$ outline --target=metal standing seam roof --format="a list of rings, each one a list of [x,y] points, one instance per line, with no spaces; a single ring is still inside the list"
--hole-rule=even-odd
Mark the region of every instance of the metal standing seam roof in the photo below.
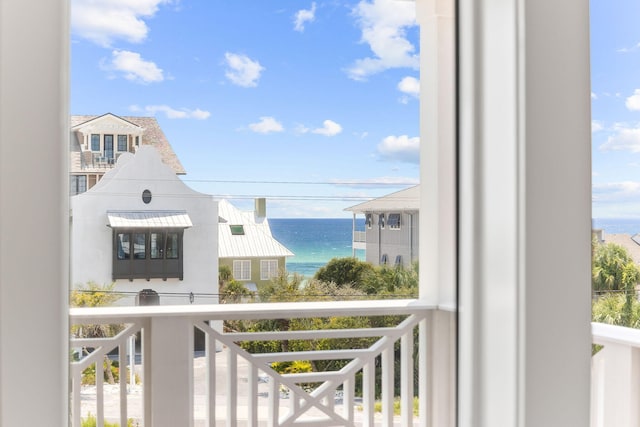
[[[400,211],[419,211],[420,197],[419,185],[416,185],[407,189],[392,193],[388,195],[355,205],[344,209],[346,211],[350,211],[356,213],[379,212]]]
[[[186,211],[107,211],[108,225],[113,228],[188,228],[193,226],[191,220]]]
[[[272,236],[267,218],[256,218],[254,212],[243,212],[224,200],[219,201],[218,250],[218,258],[246,258],[289,257],[295,255]],[[243,225],[244,235],[232,235],[231,226]]]

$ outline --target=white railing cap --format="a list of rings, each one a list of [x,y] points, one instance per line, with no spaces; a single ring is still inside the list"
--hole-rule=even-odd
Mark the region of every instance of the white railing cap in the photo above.
[[[347,301],[303,302],[228,304],[187,305],[131,306],[70,308],[69,312],[71,322],[114,319],[114,320],[146,318],[151,317],[195,317],[210,320],[233,320],[250,318],[256,319],[326,317],[330,316],[361,316],[410,314],[437,308],[438,307],[416,299],[403,299],[401,300],[369,300]]]
[[[626,327],[614,325],[593,322],[592,325],[592,329],[593,343],[602,345],[611,344],[619,344],[636,347],[640,347],[640,329]]]

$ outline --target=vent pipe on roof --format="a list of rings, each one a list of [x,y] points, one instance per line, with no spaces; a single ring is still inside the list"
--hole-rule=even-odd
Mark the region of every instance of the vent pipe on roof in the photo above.
[[[256,198],[255,201],[255,213],[257,217],[262,217],[260,218],[266,217],[266,199],[264,198]]]

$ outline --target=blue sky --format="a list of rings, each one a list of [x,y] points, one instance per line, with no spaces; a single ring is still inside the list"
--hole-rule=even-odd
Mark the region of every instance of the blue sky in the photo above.
[[[269,217],[349,217],[343,209],[369,198],[393,192],[419,182],[419,58],[418,31],[414,2],[387,0],[335,1],[263,0],[72,0],[72,43],[71,114],[155,115],[188,173],[183,179],[196,190],[230,199],[240,208],[252,208],[254,196],[266,197]]]
[[[72,0],[72,114],[155,115],[188,173],[184,178],[196,190],[229,199],[240,208],[251,208],[253,196],[267,197],[269,217],[346,217],[345,207],[416,184],[419,178],[419,45],[414,2],[393,0],[329,1],[283,0]],[[636,0],[591,0],[593,217],[638,217],[640,212],[640,2]]]
[[[640,24],[640,3],[636,0],[591,0],[591,11],[592,133],[592,148],[593,216],[597,218],[640,218]]]

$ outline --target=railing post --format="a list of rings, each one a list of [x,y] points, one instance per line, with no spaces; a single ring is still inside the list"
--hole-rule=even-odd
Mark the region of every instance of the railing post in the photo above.
[[[150,377],[153,391],[150,398],[151,412],[151,426],[158,427],[193,426],[193,342],[194,328],[192,322],[186,317],[159,317],[151,318],[151,349],[150,354],[145,354],[145,363],[151,362]]]
[[[636,427],[640,426],[640,409],[638,405],[640,398],[640,349],[624,344],[608,343],[592,358],[592,400],[591,427],[621,426]]]

